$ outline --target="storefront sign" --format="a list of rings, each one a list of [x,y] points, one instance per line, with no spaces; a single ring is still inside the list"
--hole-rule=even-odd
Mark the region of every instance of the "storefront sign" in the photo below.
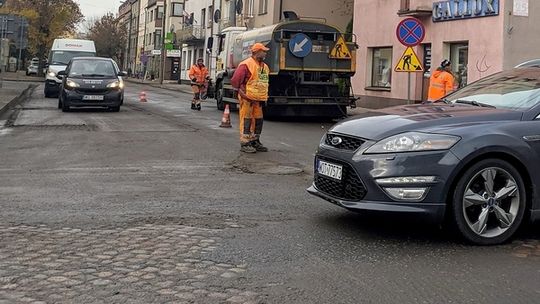
[[[438,1],[433,3],[433,9],[432,18],[434,22],[457,20],[481,17],[494,16],[499,14],[499,0],[448,0],[446,1]]]
[[[180,58],[181,56],[181,51],[179,50],[167,50],[167,57],[171,57]]]

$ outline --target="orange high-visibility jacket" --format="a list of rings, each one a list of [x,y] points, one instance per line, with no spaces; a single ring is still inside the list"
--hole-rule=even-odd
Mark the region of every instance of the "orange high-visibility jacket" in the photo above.
[[[428,101],[436,101],[440,99],[450,93],[454,88],[454,79],[453,75],[445,71],[437,70],[432,73],[430,79],[430,83],[428,95]]]
[[[198,65],[194,65],[190,68],[188,76],[190,80],[196,79],[196,83],[204,83],[206,80],[206,78],[209,74],[208,69],[204,66],[200,69]]]
[[[250,72],[251,76],[247,82],[245,91],[246,95],[250,100],[257,101],[268,101],[269,79],[269,68],[264,62],[260,63],[251,57],[243,61],[240,65],[245,64]]]

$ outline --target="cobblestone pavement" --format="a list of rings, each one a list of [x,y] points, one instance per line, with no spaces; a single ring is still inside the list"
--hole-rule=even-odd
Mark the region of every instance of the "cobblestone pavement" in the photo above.
[[[159,225],[147,224],[142,226],[129,228],[95,229],[52,228],[44,225],[36,226],[0,226],[0,303],[185,303],[260,303],[257,293],[234,287],[247,271],[247,264],[228,264],[203,258],[220,246],[219,229],[198,228],[180,225]],[[238,227],[234,222],[226,222],[227,227]]]

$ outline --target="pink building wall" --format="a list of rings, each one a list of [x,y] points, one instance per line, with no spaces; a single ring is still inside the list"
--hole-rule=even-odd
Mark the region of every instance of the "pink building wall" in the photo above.
[[[369,48],[376,47],[393,47],[392,64],[392,70],[400,58],[406,47],[400,44],[396,37],[396,27],[400,21],[407,17],[400,17],[397,13],[400,8],[400,0],[355,0],[354,30],[359,46],[357,53],[357,72],[352,82],[355,95],[377,98],[407,100],[407,73],[392,72],[391,91],[380,91],[366,90],[370,83],[371,77],[371,57]],[[419,17],[426,28],[426,35],[423,43],[432,43],[432,64],[435,69],[442,60],[449,57],[450,49],[443,43],[463,42],[468,41],[469,45],[468,72],[468,83],[502,70],[503,66],[504,38],[503,30],[504,24],[505,1],[500,1],[500,11],[498,16],[485,17],[433,23],[431,16]],[[423,73],[413,73],[412,78],[412,98],[416,100],[422,100],[422,89]],[[413,0],[410,5],[430,9],[434,1],[424,0]],[[423,47],[414,47],[419,57],[423,57]]]

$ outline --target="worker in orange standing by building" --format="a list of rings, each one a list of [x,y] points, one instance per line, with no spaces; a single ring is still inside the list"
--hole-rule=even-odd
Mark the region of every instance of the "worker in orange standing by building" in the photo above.
[[[430,78],[430,82],[428,96],[428,101],[432,102],[439,100],[450,93],[454,90],[454,77],[451,73],[451,62],[448,60],[444,60],[441,65],[437,70],[433,72]]]
[[[191,80],[191,85],[194,96],[193,101],[192,99],[191,109],[201,110],[200,98],[205,89],[206,83],[208,81],[209,77],[208,69],[205,67],[203,59],[199,58],[196,65],[194,65],[190,68],[188,76]]]
[[[240,108],[239,113],[241,151],[247,153],[266,152],[269,150],[261,144],[260,140],[263,124],[263,105],[268,101],[269,75],[269,67],[263,62],[269,49],[261,43],[255,43],[251,48],[252,56],[240,63],[231,79],[232,86],[237,90]]]

